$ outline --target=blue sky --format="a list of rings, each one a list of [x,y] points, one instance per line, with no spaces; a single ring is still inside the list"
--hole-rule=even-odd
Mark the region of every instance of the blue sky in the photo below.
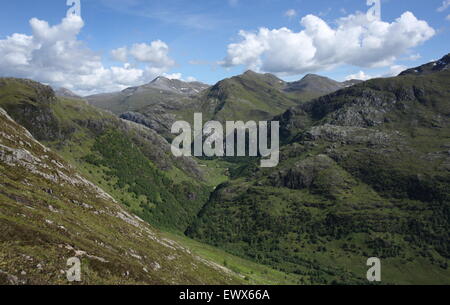
[[[346,31],[350,32],[359,24],[355,17],[337,40],[327,45],[320,34],[300,34],[308,23],[312,29],[325,24],[335,31],[341,23],[339,19],[368,11],[366,0],[289,0],[204,0],[200,1],[172,0],[81,0],[81,14],[83,25],[74,21],[69,25],[56,29],[58,37],[65,42],[64,51],[57,53],[56,49],[60,44],[43,33],[62,23],[68,8],[65,0],[17,0],[0,2],[0,54],[11,60],[0,60],[0,76],[30,77],[56,86],[63,85],[84,94],[117,89],[147,81],[158,73],[187,80],[195,79],[211,84],[251,68],[258,71],[275,73],[286,80],[296,80],[306,73],[315,73],[342,80],[350,76],[365,78],[390,75],[405,67],[415,66],[441,57],[449,51],[450,0],[447,5],[441,0],[385,0],[381,2],[381,20],[385,26],[392,25],[392,33],[379,35],[379,29],[385,28],[381,23],[377,29],[366,35],[375,46],[366,49],[356,48],[347,54],[346,50],[353,40],[345,40]],[[65,51],[79,55],[73,59],[86,66],[82,69],[75,69],[76,63],[67,63],[68,59],[60,54]],[[111,51],[125,46],[128,56],[119,62],[111,55]],[[32,30],[29,21],[33,18],[48,22],[48,27],[35,25]],[[414,17],[406,16],[400,25],[394,23],[408,10]],[[48,64],[42,76],[35,72],[36,66],[41,67]],[[30,37],[29,47],[23,47],[25,36]],[[321,56],[307,57],[322,48]],[[308,15],[314,15],[301,25],[300,20]],[[24,37],[11,38],[14,33],[24,34]],[[13,55],[22,51],[27,53],[23,57]],[[34,48],[35,53],[30,53],[25,49]],[[90,74],[79,79],[79,73]],[[113,71],[110,67],[126,67]],[[75,34],[66,29],[73,27]],[[259,28],[266,28],[267,32],[261,32]],[[134,44],[144,44],[139,49]],[[283,27],[288,31],[277,31]],[[234,45],[230,54],[230,43]],[[40,42],[35,38],[42,35]],[[373,34],[377,39],[374,43]]]

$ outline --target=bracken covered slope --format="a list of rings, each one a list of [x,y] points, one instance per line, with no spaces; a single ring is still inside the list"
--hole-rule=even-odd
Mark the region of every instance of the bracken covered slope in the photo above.
[[[198,257],[171,240],[161,237],[159,233],[139,218],[128,213],[108,194],[81,176],[75,169],[56,154],[35,140],[27,130],[12,120],[2,108],[0,108],[0,284],[68,284],[65,272],[68,268],[66,259],[73,257],[81,258],[82,284],[212,284],[239,283],[238,279],[230,272]]]

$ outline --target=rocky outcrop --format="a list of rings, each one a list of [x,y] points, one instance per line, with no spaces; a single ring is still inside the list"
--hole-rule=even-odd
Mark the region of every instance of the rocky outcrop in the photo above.
[[[158,106],[154,106],[146,110],[145,115],[138,112],[127,112],[120,115],[120,118],[129,121],[137,123],[145,126],[156,131],[167,139],[173,138],[173,135],[170,133],[172,124],[176,121],[176,116],[165,111],[162,107]]]
[[[71,132],[62,129],[51,107],[57,100],[54,92],[52,88],[30,80],[22,79],[2,78],[0,81],[0,90],[4,90],[7,92],[14,92],[14,94],[1,96],[1,105],[10,115],[16,118],[18,122],[32,132],[38,140],[55,140],[63,138],[66,132]]]
[[[298,189],[309,188],[313,185],[315,181],[322,171],[326,170],[334,166],[335,162],[331,159],[325,155],[318,155],[318,156],[303,160],[294,164],[291,168],[280,171],[270,175],[269,177],[270,185],[280,187],[285,187],[293,189]]]
[[[319,126],[314,126],[304,134],[302,139],[310,141],[317,141],[321,140],[329,142],[348,145],[363,144],[370,146],[377,146],[379,147],[388,145],[395,140],[399,140],[400,137],[398,132],[391,134],[384,132],[367,128],[346,126],[340,126],[328,124],[326,124]]]
[[[95,191],[100,198],[116,202],[110,195],[86,179],[77,174],[72,166],[65,164],[65,162],[40,143],[24,128],[18,125],[9,117],[4,109],[0,108],[0,114],[3,120],[8,120],[10,124],[6,124],[0,132],[1,139],[0,144],[0,161],[9,166],[14,167],[20,167],[25,169],[32,174],[37,175],[50,182],[62,185],[67,184],[77,187],[86,187]],[[16,125],[16,130],[12,130],[10,125]]]

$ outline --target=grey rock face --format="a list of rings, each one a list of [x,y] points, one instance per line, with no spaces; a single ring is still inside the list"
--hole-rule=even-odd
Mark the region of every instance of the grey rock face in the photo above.
[[[165,111],[159,106],[155,106],[151,108],[154,111],[148,111],[145,115],[137,112],[128,112],[121,114],[119,118],[140,124],[145,126],[156,131],[163,136],[169,140],[172,136],[170,132],[172,124],[176,121],[176,116]]]
[[[312,140],[312,141],[323,140],[334,143],[355,144],[384,145],[388,145],[395,136],[377,130],[358,127],[350,127],[325,124],[325,125],[312,127],[305,135],[305,139]]]
[[[319,155],[309,159],[303,160],[297,163],[289,169],[280,171],[273,174],[269,177],[270,184],[274,186],[283,187],[287,187],[293,189],[299,189],[308,188],[312,185],[314,180],[321,171],[331,167],[334,163],[334,161],[328,157],[324,155]]]

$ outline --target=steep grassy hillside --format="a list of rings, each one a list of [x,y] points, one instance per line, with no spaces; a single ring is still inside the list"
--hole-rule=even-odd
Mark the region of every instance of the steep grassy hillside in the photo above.
[[[299,278],[231,255],[222,251],[175,234],[157,232],[123,209],[140,215],[149,222],[172,231],[183,231],[199,207],[195,205],[199,187],[205,196],[219,183],[227,179],[225,173],[215,173],[229,166],[225,161],[201,161],[206,166],[199,167],[192,159],[176,160],[166,154],[170,149],[166,141],[144,126],[126,121],[121,121],[109,114],[96,110],[82,101],[65,98],[54,98],[50,88],[28,80],[2,79],[2,96],[1,103],[26,124],[36,134],[40,135],[78,170],[70,166],[57,155],[47,150],[47,154],[68,168],[69,173],[64,173],[64,178],[75,174],[77,179],[82,179],[78,172],[109,192],[104,193],[89,183],[90,187],[104,196],[106,201],[88,197],[79,198],[82,187],[58,186],[58,180],[46,181],[44,177],[33,175],[35,167],[23,162],[26,169],[13,172],[10,166],[2,166],[0,218],[8,219],[3,224],[10,227],[0,239],[2,244],[0,271],[0,283],[11,284],[66,284],[65,274],[61,270],[67,270],[66,259],[76,254],[82,258],[83,274],[89,273],[88,277],[83,277],[83,284],[146,284],[233,283],[254,284],[299,283]],[[5,121],[1,135],[8,139],[8,146],[1,146],[1,161],[14,162],[9,156],[20,155],[21,151],[11,151],[26,143],[15,133],[26,132],[14,122]],[[61,132],[48,135],[39,133],[34,126],[48,126],[33,115],[42,112]],[[183,265],[188,260],[182,255],[193,256],[194,266],[201,273],[196,275]],[[171,267],[164,266],[167,248],[174,247],[180,251],[180,255],[167,254]],[[111,206],[117,209],[117,214],[98,219]],[[134,239],[135,234],[143,239],[150,238],[151,242]],[[203,262],[207,265],[197,268],[196,260]],[[160,271],[165,273],[165,278],[152,274]],[[123,239],[128,233],[133,237],[129,242]],[[69,240],[74,233],[80,237],[74,241]],[[179,202],[186,203],[186,209],[177,206]],[[9,208],[19,213],[13,218]],[[72,217],[79,218],[75,227]],[[31,237],[40,232],[37,241]],[[28,218],[38,220],[26,224]],[[186,193],[190,196],[187,203],[184,197]],[[124,235],[116,235],[115,228]],[[186,274],[175,269],[186,269]],[[174,257],[184,260],[180,264]],[[208,182],[201,182],[206,175]],[[132,226],[138,226],[136,234]],[[115,250],[125,246],[122,252]],[[228,268],[233,271],[220,272]],[[153,201],[161,206],[156,208]],[[147,272],[153,281],[146,277]],[[27,113],[26,119],[20,118]],[[112,199],[110,193],[119,203]]]
[[[28,131],[13,121],[1,107],[0,110],[0,284],[69,284],[66,278],[67,260],[71,257],[78,257],[81,261],[81,284],[210,284],[243,283],[242,279],[227,269],[194,255],[190,251],[160,234],[142,220],[126,212],[112,197],[80,175],[77,170],[53,152],[36,141]]]
[[[0,79],[0,105],[15,119],[24,126],[37,138],[55,149],[94,182],[100,185],[115,198],[127,206],[129,210],[157,227],[182,232],[192,222],[198,211],[206,201],[212,188],[204,179],[204,169],[200,168],[194,160],[189,158],[177,159],[172,156],[169,144],[152,130],[129,122],[124,122],[110,114],[100,111],[82,101],[55,97],[51,88],[39,84],[31,81],[14,79]]]
[[[7,218],[9,228],[7,235],[1,237],[3,250],[1,256],[4,260],[0,268],[0,282],[7,284],[27,283],[42,284],[68,283],[60,270],[66,270],[65,260],[78,252],[84,263],[100,265],[93,271],[83,266],[83,272],[89,272],[89,278],[83,278],[84,284],[166,283],[192,283],[295,284],[299,282],[298,275],[291,275],[236,257],[218,249],[194,241],[176,234],[158,233],[151,228],[151,238],[162,245],[174,246],[182,252],[195,253],[194,260],[210,260],[205,264],[221,270],[231,269],[223,274],[215,275],[216,270],[209,270],[209,275],[198,275],[192,280],[189,268],[185,279],[178,281],[178,273],[171,282],[166,282],[156,277],[152,282],[140,274],[150,272],[165,260],[166,251],[160,251],[159,247],[146,243],[136,246],[142,240],[118,241],[117,246],[127,245],[129,253],[111,254],[110,247],[117,235],[109,224],[105,227],[105,222],[118,223],[120,233],[134,235],[132,225],[143,226],[147,232],[147,226],[122,208],[140,215],[149,222],[173,231],[183,231],[186,226],[187,213],[197,215],[198,207],[194,205],[197,187],[201,185],[206,195],[219,183],[228,179],[222,169],[231,166],[224,161],[201,161],[209,167],[199,167],[192,159],[176,160],[166,153],[170,150],[166,141],[144,126],[117,119],[111,115],[94,109],[82,101],[65,98],[54,98],[50,89],[32,81],[13,79],[2,79],[2,104],[15,116],[20,119],[21,115],[28,114],[27,120],[22,120],[34,133],[40,135],[66,159],[92,181],[106,190],[120,203],[117,203],[102,191],[110,203],[98,202],[93,199],[97,206],[88,201],[78,199],[80,188],[73,190],[64,185],[59,187],[57,181],[47,181],[39,175],[35,177],[25,169],[16,172],[10,180],[10,166],[2,166],[2,206],[0,215],[6,216],[10,208],[15,210],[26,209],[20,216]],[[80,227],[85,227],[93,241],[84,241],[84,235],[77,240],[66,244],[60,241],[56,250],[46,240],[59,241],[59,231],[65,230],[81,235]],[[39,221],[25,228],[24,217],[30,217],[37,204],[39,208],[37,219],[45,218],[46,229],[45,233],[46,239],[32,240],[31,236],[42,230]],[[54,123],[53,127],[65,132],[57,132],[49,136],[35,130],[33,123],[46,124],[32,115],[41,112]],[[14,124],[14,129],[23,130],[14,123],[8,121],[3,126],[2,135],[9,139],[8,145],[20,145],[20,139],[6,124]],[[112,204],[121,211],[117,220],[105,218],[104,222],[95,218]],[[143,252],[146,265],[151,258],[156,260],[144,269],[137,271],[133,260],[139,261]],[[183,196],[187,191],[191,198],[184,210],[175,204],[179,201],[187,201]],[[110,270],[102,268],[120,269],[122,273],[107,279],[104,274]],[[2,160],[11,160],[6,157],[11,150],[5,146],[2,150]],[[54,195],[62,191],[70,193],[70,205],[62,195]],[[67,215],[80,218],[76,228],[72,226],[73,219],[66,219]],[[77,172],[54,154],[47,151],[70,169],[71,175]],[[120,217],[131,224],[131,228],[122,228]],[[184,268],[178,261],[173,261],[173,268]],[[92,211],[92,217],[81,214],[82,210]],[[27,206],[15,207],[18,202],[27,202]],[[115,262],[100,266],[105,261],[111,262],[110,257],[114,257]],[[194,180],[200,181],[194,187],[190,184]],[[156,201],[161,207],[149,206]],[[14,181],[25,181],[26,187]],[[21,259],[12,259],[18,252]],[[48,92],[47,95],[38,95],[40,91]],[[201,182],[204,176],[208,177],[207,182]],[[135,233],[146,239],[146,234]],[[91,228],[94,224],[97,231],[93,232]],[[165,268],[166,273],[175,272]],[[32,101],[35,108],[29,108]],[[178,241],[176,247],[172,240]],[[73,210],[72,214],[65,210]]]
[[[307,283],[366,283],[366,259],[374,256],[382,259],[383,283],[411,284],[450,284],[450,278],[450,152],[450,71],[445,71],[422,76],[403,76],[395,78],[371,80],[292,108],[276,119],[281,121],[283,142],[280,166],[274,169],[259,169],[256,162],[247,163],[231,181],[220,185],[200,214],[197,223],[187,231],[188,235],[236,254],[279,269],[301,275]]]
[[[268,119],[284,111],[288,108],[293,106],[300,101],[297,97],[285,95],[281,90],[285,84],[283,81],[270,74],[260,74],[250,71],[248,71],[244,74],[221,81],[206,91],[200,99],[200,104],[199,111],[203,113],[205,117],[219,121],[242,120],[246,121],[251,120],[259,121]]]
[[[291,274],[277,270],[265,265],[259,264],[247,259],[233,255],[223,250],[194,240],[178,234],[162,233],[162,235],[177,242],[188,249],[193,253],[201,257],[218,264],[232,271],[243,279],[245,284],[254,285],[298,285],[306,282],[303,277],[296,274]]]

